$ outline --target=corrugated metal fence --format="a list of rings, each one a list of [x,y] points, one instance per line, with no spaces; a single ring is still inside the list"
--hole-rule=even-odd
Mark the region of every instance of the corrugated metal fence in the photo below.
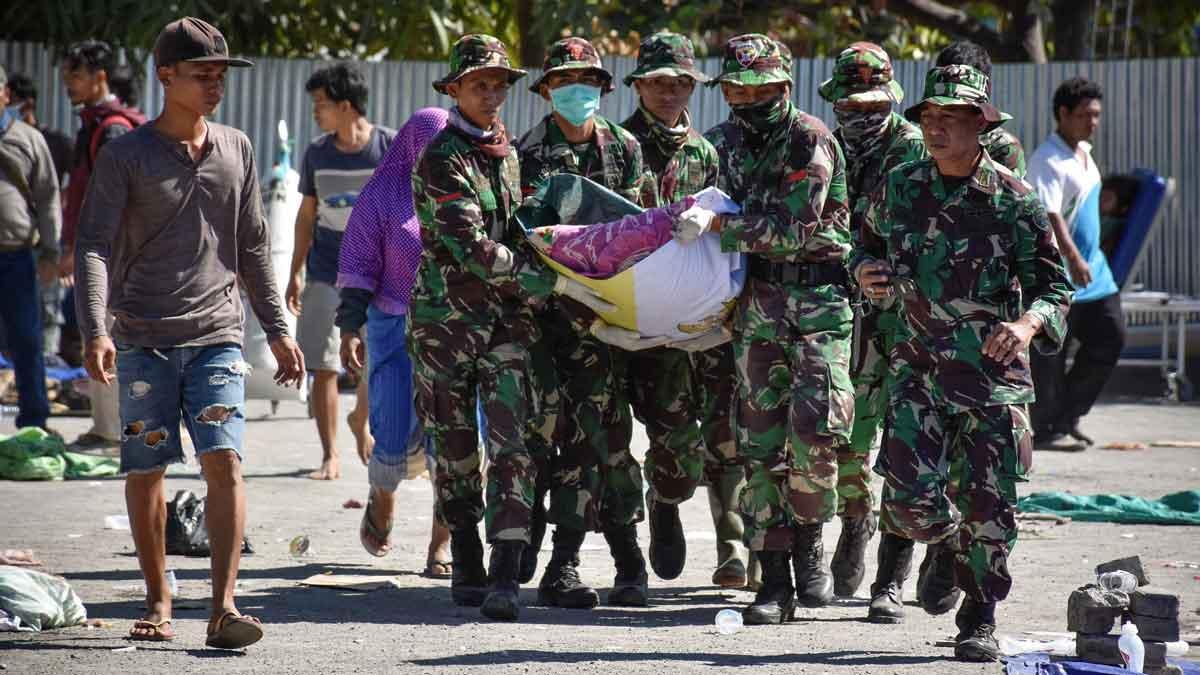
[[[1144,280],[1148,288],[1200,295],[1200,81],[1200,59],[1165,59],[1038,64],[1004,64],[995,66],[993,85],[995,103],[1015,118],[1007,124],[1030,152],[1054,129],[1050,101],[1057,83],[1078,74],[1100,82],[1105,87],[1104,116],[1098,137],[1094,139],[1096,160],[1105,174],[1146,167],[1176,179],[1180,190],[1165,212],[1162,234],[1149,252]],[[235,70],[229,77],[225,101],[214,118],[246,131],[254,143],[261,168],[272,162],[277,121],[284,118],[301,147],[317,134],[304,84],[312,71],[330,62],[313,60],[256,59],[256,68]],[[433,92],[430,83],[445,73],[445,63],[415,62],[360,63],[370,83],[369,119],[398,128],[413,111],[426,105],[449,106],[450,100]],[[10,71],[29,73],[41,86],[40,119],[51,126],[73,130],[78,123],[66,98],[53,55],[40,45],[0,42],[0,62]],[[817,86],[833,69],[832,59],[805,59],[796,61],[794,98],[801,108],[832,123],[832,109],[816,93]],[[548,112],[548,104],[526,88],[538,75],[533,71],[512,90],[504,115],[507,128],[515,134],[523,133]],[[637,107],[634,92],[618,82],[635,68],[634,58],[605,58],[618,83],[616,91],[605,99],[601,113],[618,122]],[[708,129],[729,114],[718,89],[699,88],[693,98],[692,119],[697,129]],[[911,99],[918,97],[929,62],[896,62],[896,75]],[[142,109],[154,114],[161,108],[161,90],[148,67],[142,89]],[[720,66],[714,58],[702,61],[701,70],[715,74]]]

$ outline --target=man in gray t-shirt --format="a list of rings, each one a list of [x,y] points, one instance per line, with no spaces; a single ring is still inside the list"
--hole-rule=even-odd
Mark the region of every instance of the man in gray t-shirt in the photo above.
[[[213,598],[206,645],[237,650],[262,638],[261,622],[236,610],[234,595],[246,514],[242,471],[246,362],[242,359],[243,315],[238,284],[244,287],[279,365],[274,379],[281,384],[300,384],[304,370],[302,353],[289,335],[271,266],[269,245],[251,144],[243,132],[206,120],[223,98],[227,68],[251,63],[229,57],[225,40],[212,25],[189,17],[167,24],[155,43],[156,74],[164,89],[164,108],[159,118],[107,143],[99,153],[80,216],[76,257],[77,307],[85,343],[85,366],[92,379],[109,384],[117,372],[122,433],[121,472],[126,474],[126,501],[138,560],[146,585],[146,612],[128,634],[133,641],[160,641],[173,639],[171,592],[166,581],[164,475],[168,464],[183,462],[180,423],[187,428],[207,486],[205,519],[211,548]],[[110,334],[105,321],[106,306],[116,318]]]
[[[395,134],[394,130],[372,124],[364,117],[368,92],[364,76],[349,64],[339,64],[315,71],[305,85],[313,101],[314,118],[325,134],[314,140],[305,153],[301,168],[300,191],[304,197],[296,221],[290,279],[285,296],[289,310],[298,317],[297,337],[309,371],[313,374],[312,407],[323,452],[322,465],[308,476],[322,481],[340,478],[339,454],[336,444],[340,334],[334,324],[339,298],[336,281],[341,240],[358,195],[382,160]],[[366,378],[361,379],[358,389],[358,403],[347,419],[357,439],[358,453],[365,463],[372,442],[366,427]]]

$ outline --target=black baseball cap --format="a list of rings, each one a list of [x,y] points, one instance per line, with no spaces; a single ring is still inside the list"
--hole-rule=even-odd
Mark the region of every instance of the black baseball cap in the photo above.
[[[157,37],[154,49],[155,66],[168,66],[179,62],[200,63],[223,63],[231,67],[252,67],[253,63],[244,59],[230,57],[226,40],[217,28],[199,18],[185,17],[168,24]]]

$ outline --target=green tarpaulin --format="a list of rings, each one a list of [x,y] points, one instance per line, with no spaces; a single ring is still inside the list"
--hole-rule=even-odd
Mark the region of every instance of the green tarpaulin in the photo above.
[[[0,479],[13,480],[52,480],[93,478],[113,476],[118,473],[119,465],[116,459],[68,452],[61,439],[48,434],[42,429],[30,427],[22,429],[10,436],[0,436]]]
[[[1167,495],[1157,500],[1127,495],[1104,494],[1083,496],[1060,492],[1049,492],[1035,493],[1019,500],[1018,510],[1026,512],[1045,513],[1068,517],[1079,521],[1133,524],[1200,525],[1200,491],[1184,491]]]

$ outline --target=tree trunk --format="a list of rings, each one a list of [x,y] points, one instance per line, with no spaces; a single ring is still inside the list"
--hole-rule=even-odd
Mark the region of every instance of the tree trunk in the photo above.
[[[544,58],[545,42],[535,29],[536,23],[534,19],[534,0],[516,0],[516,13],[517,29],[519,37],[519,57],[521,66],[527,68],[540,68]]]
[[[933,0],[888,0],[887,9],[916,23],[936,29],[956,38],[972,40],[985,48],[996,61],[1032,61],[1038,63],[1047,62],[1041,20],[1032,6],[1031,0],[993,0],[992,4],[1008,10],[1011,14],[1008,29],[1003,34],[975,20],[964,11]]]
[[[1055,0],[1052,5],[1054,29],[1054,59],[1065,61],[1085,61],[1094,59],[1092,28],[1095,6],[1092,2],[1077,0]]]

